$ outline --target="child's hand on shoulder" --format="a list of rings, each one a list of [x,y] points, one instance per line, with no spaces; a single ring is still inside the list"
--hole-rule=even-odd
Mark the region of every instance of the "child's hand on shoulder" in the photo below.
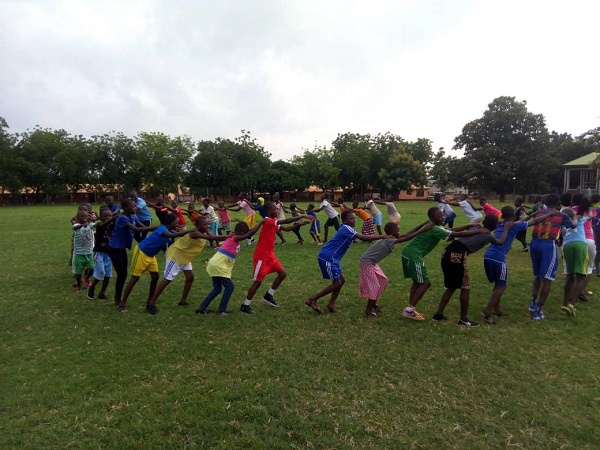
[[[421,227],[422,232],[423,231],[426,231],[432,229],[433,227],[433,223],[430,222]]]

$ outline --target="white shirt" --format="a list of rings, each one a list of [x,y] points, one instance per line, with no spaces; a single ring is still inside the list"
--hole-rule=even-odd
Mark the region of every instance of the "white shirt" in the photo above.
[[[381,214],[381,212],[377,207],[373,200],[368,200],[365,205],[369,210],[372,216],[374,217],[380,214]]]
[[[475,210],[472,206],[467,200],[463,200],[458,203],[469,220],[471,222],[477,221],[483,217],[481,213],[481,212]]]
[[[338,213],[329,202],[326,199],[321,202],[320,206],[323,210],[324,211],[328,218],[332,219],[338,216]]]

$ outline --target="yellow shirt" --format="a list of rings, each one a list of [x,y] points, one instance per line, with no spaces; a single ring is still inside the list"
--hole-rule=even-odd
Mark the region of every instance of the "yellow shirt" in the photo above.
[[[207,241],[200,238],[196,239],[192,239],[189,234],[187,234],[181,238],[176,240],[174,244],[169,247],[166,253],[166,257],[180,265],[184,265],[189,263],[201,253],[205,246]]]

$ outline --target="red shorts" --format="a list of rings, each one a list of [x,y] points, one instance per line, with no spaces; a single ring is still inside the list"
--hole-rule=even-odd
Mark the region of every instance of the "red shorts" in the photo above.
[[[265,257],[260,256],[254,260],[253,280],[258,281],[263,281],[265,277],[269,274],[285,270],[282,265],[275,255],[270,255]]]

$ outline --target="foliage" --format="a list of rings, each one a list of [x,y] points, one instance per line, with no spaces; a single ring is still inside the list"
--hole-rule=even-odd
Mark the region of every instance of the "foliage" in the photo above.
[[[456,177],[459,167],[459,159],[451,155],[446,155],[444,150],[440,149],[434,156],[432,161],[432,165],[429,171],[429,175],[431,179],[439,188],[443,193],[451,186],[459,184],[460,186],[460,178]]]

